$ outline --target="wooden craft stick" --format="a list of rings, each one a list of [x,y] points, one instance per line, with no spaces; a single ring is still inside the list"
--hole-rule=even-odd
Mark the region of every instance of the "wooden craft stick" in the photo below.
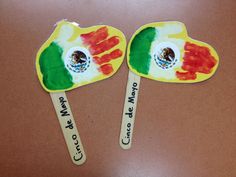
[[[137,102],[138,98],[138,94],[140,82],[140,76],[137,75],[130,71],[129,70],[128,80],[127,84],[125,100],[123,112],[121,128],[120,134],[120,138],[119,143],[120,141],[120,145],[123,149],[127,149],[131,148],[133,131],[134,127],[135,117]]]
[[[79,165],[83,164],[86,160],[86,157],[80,137],[71,111],[68,100],[66,96],[65,92],[60,92],[56,93],[50,93],[51,98],[55,109],[57,114],[58,119],[60,123],[61,128],[66,142],[71,158],[74,164]]]

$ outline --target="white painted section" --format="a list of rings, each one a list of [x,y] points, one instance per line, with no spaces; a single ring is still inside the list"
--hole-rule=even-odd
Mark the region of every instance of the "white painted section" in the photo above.
[[[74,32],[73,27],[69,24],[65,24],[61,27],[58,38],[55,41],[59,46],[63,48],[63,52],[62,57],[64,60],[65,66],[68,70],[72,76],[74,84],[75,83],[88,82],[92,80],[95,77],[101,74],[98,70],[98,65],[97,65],[93,62],[92,57],[89,52],[83,44],[81,39],[79,35],[74,41],[70,41],[69,43],[68,39],[73,35]],[[82,73],[77,73],[72,71],[66,67],[68,56],[71,52],[73,50],[77,50],[75,49],[81,50],[87,55],[90,57],[90,65],[87,70]]]
[[[168,24],[161,28],[159,26],[156,30],[157,36],[155,40],[154,40],[152,44],[150,53],[152,58],[151,59],[149,74],[156,78],[159,78],[172,79],[176,78],[175,71],[176,68],[180,68],[182,65],[182,61],[179,59],[183,56],[181,56],[181,51],[183,51],[184,47],[185,41],[180,39],[174,38],[173,37],[171,38],[167,35],[170,34],[176,34],[182,32],[182,28],[181,24]],[[167,44],[168,41],[170,48],[172,48],[174,51],[178,61],[177,62],[174,66],[168,69],[163,69],[159,67],[156,63],[154,59],[154,55],[161,46],[161,45],[166,44]]]

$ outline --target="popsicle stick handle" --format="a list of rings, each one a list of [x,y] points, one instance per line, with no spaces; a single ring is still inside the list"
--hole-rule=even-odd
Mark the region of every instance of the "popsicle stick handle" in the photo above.
[[[120,136],[120,140],[119,138],[120,145],[123,149],[127,149],[131,148],[133,132],[135,119],[136,108],[137,104],[138,96],[140,81],[140,76],[137,75],[130,71],[129,72],[127,85],[126,92],[125,101],[124,105],[123,112],[121,127]]]
[[[69,152],[69,153],[74,164],[79,165],[83,164],[86,160],[86,156],[83,147],[73,116],[70,108],[68,100],[66,96],[65,92],[61,92],[57,93],[50,93],[51,98],[55,109],[57,114],[58,119],[66,142]]]

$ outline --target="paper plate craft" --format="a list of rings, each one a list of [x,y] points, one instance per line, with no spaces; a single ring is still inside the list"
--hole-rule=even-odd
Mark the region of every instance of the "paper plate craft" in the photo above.
[[[131,147],[135,116],[136,107],[140,81],[140,77],[143,77],[162,82],[177,83],[194,83],[203,81],[209,79],[215,72],[218,66],[219,58],[215,50],[208,44],[193,39],[188,36],[186,28],[184,24],[180,22],[158,22],[144,25],[135,32],[129,43],[127,51],[127,57],[128,65],[130,70],[129,73],[124,107],[122,121],[120,136],[120,146],[124,149],[128,149]]]
[[[36,59],[36,69],[39,80],[43,88],[50,93],[63,133],[72,160],[75,164],[79,165],[85,162],[86,157],[76,125],[67,99],[65,93],[65,91],[71,90],[81,86],[85,85],[111,77],[119,68],[123,61],[126,47],[126,39],[122,32],[114,27],[103,25],[94,26],[86,28],[82,28],[74,22],[70,22],[63,20],[57,23],[54,31],[49,38],[38,51]]]

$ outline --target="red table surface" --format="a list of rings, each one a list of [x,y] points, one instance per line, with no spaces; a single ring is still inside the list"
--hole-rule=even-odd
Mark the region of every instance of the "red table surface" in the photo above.
[[[1,61],[0,70],[1,87],[0,162],[0,177],[29,177],[33,176],[46,177],[186,177],[236,177],[236,171],[236,58],[236,28],[236,0],[208,0],[184,0],[180,1],[174,0],[165,1],[157,0],[149,0],[145,1],[131,0],[117,1],[113,0],[69,0],[65,1],[41,0],[26,0],[22,1],[14,0],[0,0],[0,57]],[[35,58],[37,50],[53,31],[53,24],[62,19],[78,22],[83,28],[98,24],[105,24],[113,26],[123,31],[128,41],[136,29],[149,22],[174,20],[184,22],[191,37],[211,44],[218,52],[220,59],[220,64],[216,73],[210,80],[196,84],[167,84],[142,78],[138,103],[132,148],[126,151],[121,149],[118,142],[128,71],[127,62],[123,63],[118,73],[109,79],[66,92],[82,139],[87,156],[87,162],[81,166],[77,166],[72,163],[49,95],[42,88],[37,78],[35,66]]]

